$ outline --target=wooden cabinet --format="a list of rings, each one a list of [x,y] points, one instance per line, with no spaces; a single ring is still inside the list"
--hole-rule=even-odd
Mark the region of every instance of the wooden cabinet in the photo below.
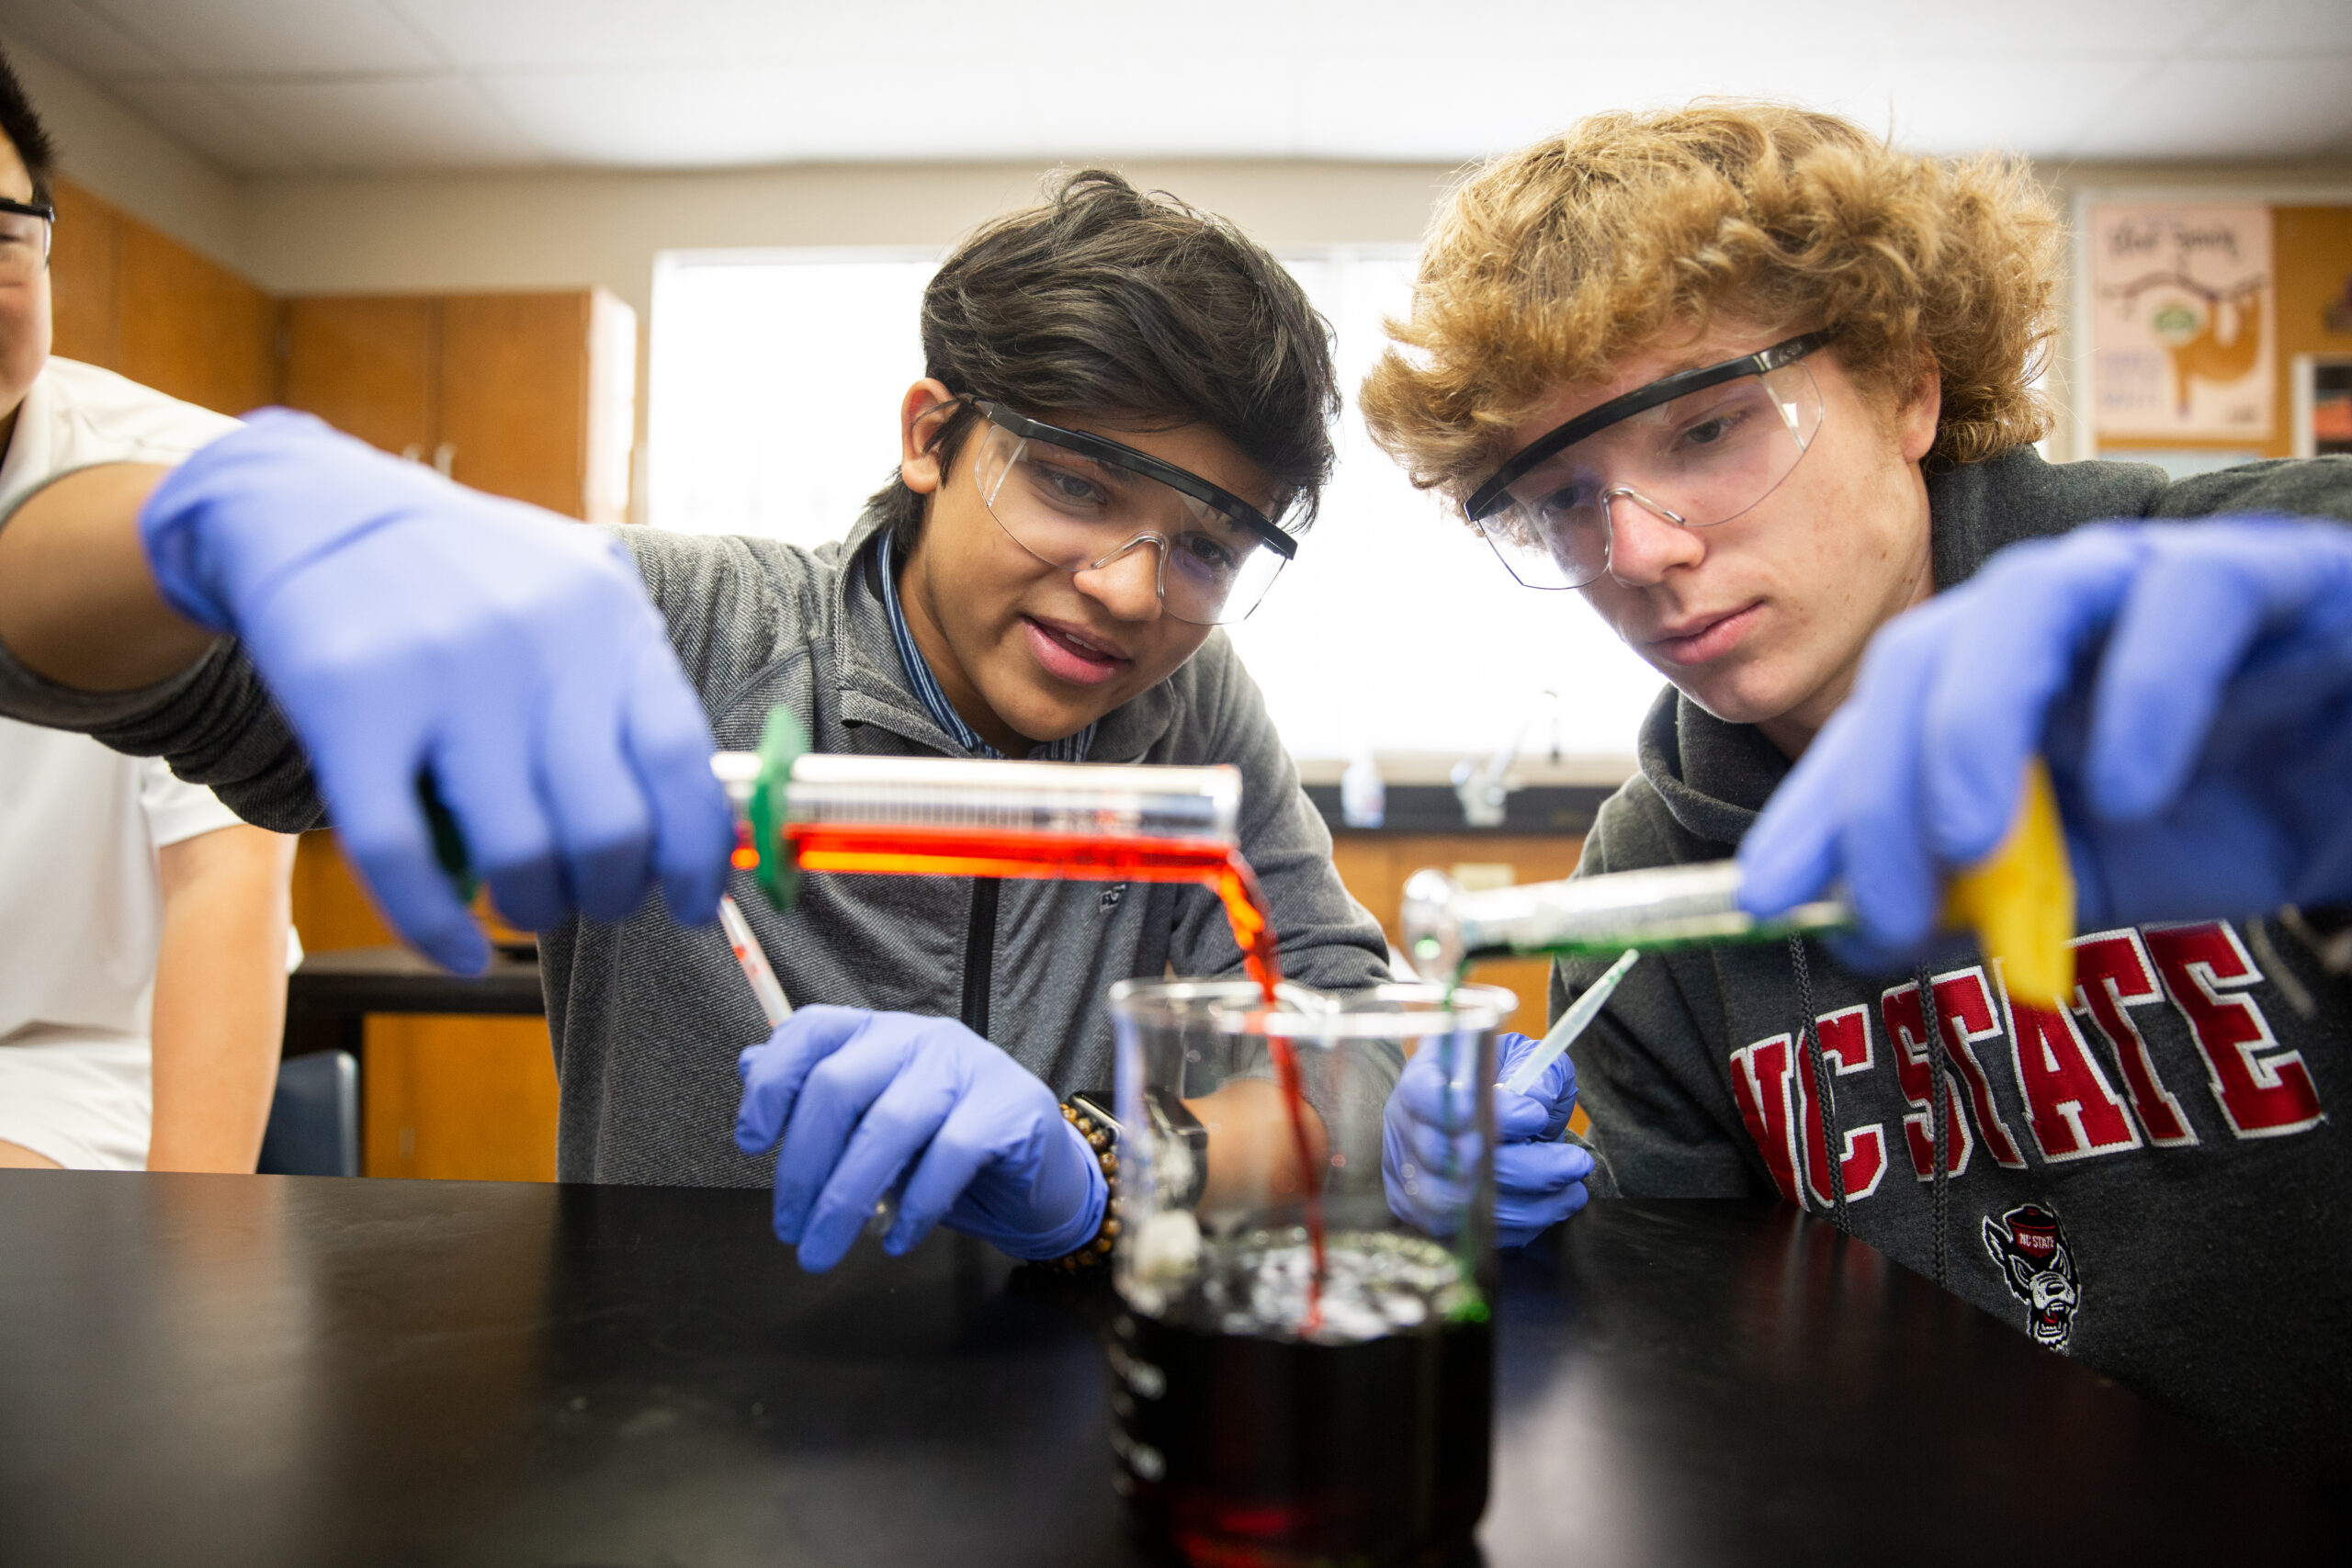
[[[115,301],[119,259],[119,219],[115,209],[67,181],[57,181],[53,201],[59,217],[52,231],[51,275],[53,354],[110,368],[115,357]]]
[[[1580,859],[1583,841],[1579,835],[1423,834],[1340,831],[1334,834],[1334,862],[1350,893],[1379,919],[1393,946],[1401,941],[1396,923],[1405,880],[1420,868],[1432,865],[1452,871],[1464,882],[1524,883],[1555,880],[1570,875]],[[1547,1024],[1549,960],[1508,958],[1485,961],[1473,968],[1472,980],[1505,987],[1519,995],[1520,1006],[1509,1027],[1540,1037]]]
[[[578,518],[611,522],[626,520],[634,423],[635,317],[629,307],[604,290],[420,297],[312,297],[286,303],[283,399],[390,452],[426,461],[461,482]]]
[[[1418,869],[1431,865],[1449,870],[1462,882],[1498,885],[1556,880],[1571,875],[1581,857],[1582,836],[1480,834],[1418,834],[1342,830],[1334,833],[1334,863],[1349,892],[1379,919],[1392,945],[1400,945],[1397,921],[1404,882]],[[1551,964],[1548,958],[1498,958],[1474,964],[1468,977],[1475,982],[1498,986],[1516,993],[1520,1006],[1506,1027],[1539,1038],[1546,1032]],[[1568,1125],[1580,1135],[1589,1130],[1589,1120],[1579,1106]]]
[[[54,354],[107,367],[176,398],[238,415],[277,400],[277,301],[243,277],[69,183],[60,181],[51,275]]]
[[[280,395],[287,405],[315,413],[331,424],[389,452],[420,457],[430,452],[438,425],[437,300],[418,298],[306,299],[288,299],[285,308]]]
[[[365,1021],[362,1168],[367,1176],[516,1180],[553,1180],[558,1092],[549,1032],[544,1019],[460,1015],[372,1015]],[[330,831],[302,835],[291,886],[294,923],[309,953],[391,945],[396,941],[345,862]],[[496,935],[520,935],[499,927],[484,903],[476,910]]]

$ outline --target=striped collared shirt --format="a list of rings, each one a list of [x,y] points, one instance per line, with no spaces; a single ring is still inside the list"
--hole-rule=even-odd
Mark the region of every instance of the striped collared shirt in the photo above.
[[[948,700],[914,640],[900,605],[895,581],[895,555],[889,531],[886,527],[876,541],[876,552],[882,594],[889,626],[910,683],[931,717],[964,750],[978,757],[1001,760],[1004,756],[973,731]],[[1036,745],[1026,754],[1030,760],[1083,762],[1096,732],[1097,722],[1092,722],[1070,736]]]

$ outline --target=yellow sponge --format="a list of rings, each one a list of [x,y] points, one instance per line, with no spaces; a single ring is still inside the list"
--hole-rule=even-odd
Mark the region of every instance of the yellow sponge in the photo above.
[[[2075,893],[2069,857],[2046,764],[2037,758],[2029,762],[2019,811],[2005,839],[1987,858],[1953,877],[1947,889],[1943,916],[1948,926],[1974,930],[1985,954],[1999,963],[2012,1000],[2056,1011],[2069,1004],[2075,988],[2074,936]]]

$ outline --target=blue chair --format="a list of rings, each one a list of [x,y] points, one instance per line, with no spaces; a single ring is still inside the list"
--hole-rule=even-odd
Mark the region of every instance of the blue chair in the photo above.
[[[256,1169],[260,1174],[359,1176],[358,1063],[351,1053],[335,1049],[296,1056],[283,1060]]]

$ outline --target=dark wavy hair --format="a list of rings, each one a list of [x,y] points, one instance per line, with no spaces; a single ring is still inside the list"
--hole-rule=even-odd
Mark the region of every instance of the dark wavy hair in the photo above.
[[[994,400],[1035,418],[1082,413],[1141,430],[1200,423],[1220,433],[1275,480],[1295,505],[1284,525],[1296,533],[1309,525],[1335,458],[1329,428],[1340,407],[1329,329],[1287,269],[1228,222],[1159,192],[1143,193],[1114,173],[1091,169],[1052,176],[1044,205],[990,220],[956,249],[928,285],[922,306],[925,372],[959,396]],[[900,549],[912,547],[927,502],[896,476],[869,503],[885,509]],[[979,414],[965,403],[943,423],[934,444],[949,466]]]

